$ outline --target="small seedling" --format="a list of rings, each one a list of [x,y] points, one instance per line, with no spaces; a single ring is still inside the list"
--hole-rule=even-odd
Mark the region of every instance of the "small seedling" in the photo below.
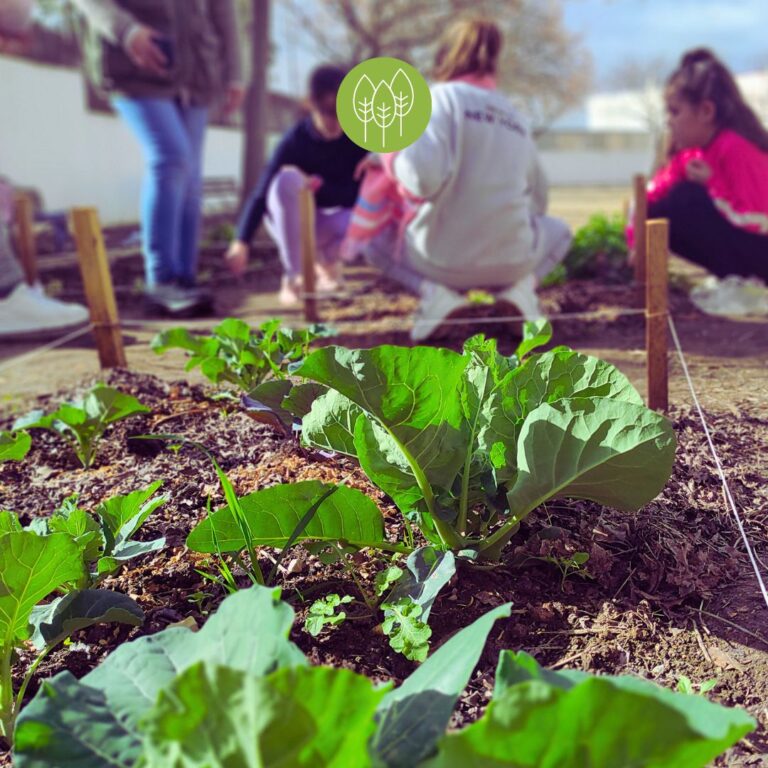
[[[698,695],[704,695],[715,688],[719,682],[717,678],[706,680],[698,684],[694,684],[686,675],[680,675],[675,690],[680,693],[691,695],[696,694],[695,688],[698,688]]]
[[[337,594],[331,594],[313,602],[309,609],[303,628],[313,637],[317,637],[325,627],[336,627],[343,623],[347,617],[346,611],[338,610],[340,606],[352,602],[353,598],[348,595],[341,597]]]
[[[140,403],[137,399],[114,388],[98,383],[82,397],[71,402],[62,404],[56,411],[46,414],[40,409],[16,420],[13,430],[40,428],[57,433],[71,446],[84,468],[89,468],[93,462],[99,442],[109,425],[140,413],[149,413],[150,409]]]
[[[390,647],[412,661],[423,662],[427,657],[429,650],[429,639],[432,633],[431,629],[421,618],[423,608],[410,597],[403,597],[395,603],[384,603],[381,607],[385,614],[385,618],[382,624],[382,631],[389,639]]]

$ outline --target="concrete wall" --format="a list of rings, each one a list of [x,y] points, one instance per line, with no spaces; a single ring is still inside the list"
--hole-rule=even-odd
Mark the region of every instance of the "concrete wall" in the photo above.
[[[138,217],[138,203],[142,164],[139,146],[119,118],[86,111],[84,87],[80,74],[72,70],[41,66],[21,60],[0,56],[0,174],[10,177],[18,185],[37,188],[42,194],[46,209],[55,210],[80,205],[97,205],[104,223],[135,221]],[[242,137],[240,131],[214,128],[207,133],[204,166],[205,175],[239,178]]]
[[[593,151],[540,151],[540,158],[549,182],[550,186],[627,186],[631,184],[632,177],[639,173],[648,174],[652,164],[652,153],[649,148],[648,152],[638,151],[621,151],[615,152]]]
[[[650,85],[643,89],[618,91],[594,94],[587,99],[586,107],[588,131],[626,131],[647,130],[649,125],[663,126],[665,122],[663,95],[661,87]],[[746,100],[757,113],[763,123],[768,124],[768,70],[737,74],[736,79]]]

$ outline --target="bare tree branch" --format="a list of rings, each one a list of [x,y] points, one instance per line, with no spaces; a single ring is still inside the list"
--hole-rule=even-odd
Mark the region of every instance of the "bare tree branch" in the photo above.
[[[538,127],[545,126],[584,97],[591,82],[591,59],[579,38],[568,33],[563,25],[561,0],[385,0],[280,0],[306,30],[322,53],[350,65],[374,56],[388,55],[411,61],[423,71],[428,71],[439,36],[451,22],[467,13],[480,14],[497,20],[505,35],[505,47],[501,63],[500,86],[523,104]]]

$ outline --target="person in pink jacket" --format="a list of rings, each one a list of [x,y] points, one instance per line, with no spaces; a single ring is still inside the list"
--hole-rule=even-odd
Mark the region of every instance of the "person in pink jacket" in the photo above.
[[[695,49],[684,54],[678,67],[668,79],[665,96],[671,145],[669,161],[655,175],[648,187],[648,218],[667,218],[670,223],[670,248],[676,254],[700,265],[720,278],[730,274],[759,277],[768,283],[768,133],[742,96],[733,76],[722,62],[708,49]]]

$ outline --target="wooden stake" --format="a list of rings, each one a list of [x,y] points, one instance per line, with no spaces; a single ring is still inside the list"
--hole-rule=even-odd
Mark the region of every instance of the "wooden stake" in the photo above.
[[[303,188],[300,193],[300,220],[301,242],[301,255],[304,298],[304,321],[309,322],[317,322],[319,318],[315,293],[315,256],[316,252],[315,231],[315,204],[313,192],[308,188]]]
[[[635,239],[634,274],[635,282],[642,286],[646,280],[646,232],[647,210],[647,181],[645,175],[639,174],[634,177],[634,235]]]
[[[16,229],[16,239],[20,258],[26,281],[30,286],[36,284],[39,276],[34,232],[34,207],[32,199],[29,194],[21,192],[16,194],[14,202],[14,214]]]
[[[72,212],[72,224],[79,257],[79,263],[99,356],[102,369],[127,365],[120,328],[116,303],[110,271],[97,212],[95,208],[75,208]]]
[[[644,260],[646,267],[646,333],[648,405],[649,409],[666,411],[668,407],[668,258],[669,224],[667,220],[650,220],[646,226],[646,256]]]

